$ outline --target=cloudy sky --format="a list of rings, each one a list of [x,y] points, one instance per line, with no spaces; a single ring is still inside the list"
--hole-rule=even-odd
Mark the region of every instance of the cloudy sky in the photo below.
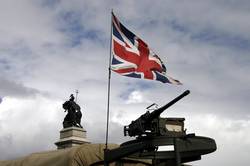
[[[33,152],[56,149],[54,144],[59,138],[59,132],[62,128],[62,122],[65,115],[62,108],[62,103],[68,99],[70,94],[79,89],[78,101],[83,111],[83,125],[87,132],[88,139],[94,143],[105,143],[105,128],[107,101],[107,88],[111,9],[113,8],[114,12],[124,25],[148,43],[153,50],[159,55],[166,65],[169,74],[185,84],[181,86],[176,86],[153,81],[123,77],[112,72],[111,87],[110,120],[110,130],[109,141],[115,143],[120,143],[129,139],[123,136],[123,126],[143,113],[148,105],[156,103],[160,106],[177,96],[187,89],[191,91],[189,95],[166,111],[163,116],[185,117],[187,132],[215,138],[218,148],[216,152],[202,157],[200,161],[191,164],[204,166],[215,165],[249,165],[250,143],[250,114],[249,110],[250,86],[250,2],[245,0],[212,0],[202,1],[198,0],[182,1],[161,0],[153,2],[149,0],[125,1],[110,0],[106,1],[80,0],[27,0],[17,1],[11,0],[5,1],[1,0],[0,5],[0,95],[2,101],[0,105],[0,160],[16,158]]]

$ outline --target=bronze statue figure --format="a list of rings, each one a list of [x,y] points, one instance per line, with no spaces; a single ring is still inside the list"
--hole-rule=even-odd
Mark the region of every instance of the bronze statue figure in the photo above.
[[[82,115],[80,106],[74,101],[75,97],[71,93],[69,101],[67,101],[61,106],[65,109],[65,113],[66,111],[68,112],[64,119],[63,123],[63,127],[65,128],[69,127],[73,127],[73,126],[82,128],[81,123],[81,119]]]

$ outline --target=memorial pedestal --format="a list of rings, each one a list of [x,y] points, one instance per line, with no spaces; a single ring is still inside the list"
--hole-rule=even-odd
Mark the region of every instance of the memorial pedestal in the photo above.
[[[69,128],[65,128],[60,131],[60,140],[56,142],[55,143],[56,147],[57,145],[57,149],[61,149],[68,148],[75,146],[82,145],[80,144],[90,143],[86,138],[86,130],[82,128],[76,127],[67,127]]]

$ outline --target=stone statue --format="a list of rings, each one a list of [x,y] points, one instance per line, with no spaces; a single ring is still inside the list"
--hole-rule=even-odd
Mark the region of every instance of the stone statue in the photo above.
[[[82,115],[80,106],[74,101],[75,97],[71,93],[69,101],[67,101],[61,106],[65,109],[65,113],[67,110],[67,114],[64,119],[63,123],[63,127],[65,128],[69,127],[73,127],[73,126],[82,128],[81,123],[81,119]]]

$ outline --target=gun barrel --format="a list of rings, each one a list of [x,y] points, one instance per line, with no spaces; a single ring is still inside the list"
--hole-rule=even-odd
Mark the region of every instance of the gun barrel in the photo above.
[[[184,97],[188,95],[190,92],[191,91],[187,90],[185,91],[180,95],[165,105],[155,110],[151,113],[149,121],[160,116],[161,113],[166,110],[166,109],[174,104]]]

